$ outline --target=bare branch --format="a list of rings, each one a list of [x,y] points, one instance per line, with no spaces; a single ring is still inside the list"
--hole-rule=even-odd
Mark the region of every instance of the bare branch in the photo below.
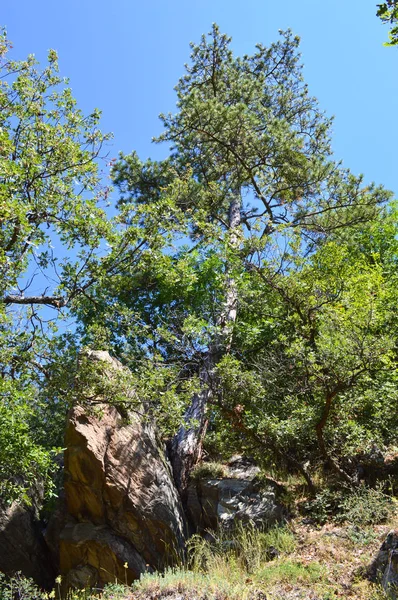
[[[67,299],[63,297],[51,296],[28,296],[8,295],[1,299],[0,301],[7,305],[13,304],[26,305],[33,305],[37,304],[51,306],[55,308],[61,308],[67,305]]]

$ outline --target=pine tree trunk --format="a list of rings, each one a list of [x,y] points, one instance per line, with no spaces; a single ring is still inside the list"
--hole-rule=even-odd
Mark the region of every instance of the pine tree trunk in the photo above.
[[[194,394],[192,398],[191,403],[184,416],[184,424],[179,429],[172,441],[171,450],[171,459],[174,478],[177,488],[183,499],[189,478],[190,470],[200,461],[202,452],[202,442],[206,432],[207,422],[205,417],[207,404],[210,393],[210,388],[206,376],[202,372],[201,381],[201,387],[200,391]]]
[[[224,303],[217,324],[219,328],[219,335],[209,347],[204,366],[200,374],[201,390],[193,395],[191,403],[184,416],[184,423],[173,438],[171,446],[171,459],[176,486],[184,500],[190,472],[200,459],[202,452],[202,444],[206,431],[207,424],[206,415],[206,409],[211,392],[211,381],[214,377],[214,368],[224,353],[228,353],[231,348],[233,329],[237,314],[237,286],[229,267],[227,258],[226,267],[225,296]],[[241,237],[241,193],[237,192],[231,201],[228,214],[228,251],[233,251],[239,248]]]

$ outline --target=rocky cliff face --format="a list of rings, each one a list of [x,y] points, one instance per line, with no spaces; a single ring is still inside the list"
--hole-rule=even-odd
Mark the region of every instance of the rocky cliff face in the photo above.
[[[185,534],[185,519],[180,500],[173,481],[170,467],[152,425],[142,416],[132,412],[123,417],[114,406],[99,403],[91,410],[77,405],[69,414],[66,435],[65,474],[65,498],[68,521],[60,535],[60,573],[73,573],[73,580],[79,580],[79,568],[83,577],[87,576],[89,566],[90,581],[100,584],[117,579],[121,581],[131,581],[144,571],[162,568],[183,550]],[[113,370],[119,370],[121,365],[103,353],[93,359],[107,362],[107,368],[110,378]]]
[[[107,353],[92,351],[86,354],[94,380],[97,371],[105,382],[107,398],[93,380],[80,378],[79,385],[83,387],[83,396],[92,400],[73,408],[68,415],[65,442],[64,491],[50,520],[44,538],[36,515],[29,509],[16,505],[0,512],[0,571],[11,573],[20,570],[27,576],[33,576],[40,585],[52,587],[55,575],[62,574],[65,587],[99,587],[108,582],[130,583],[143,572],[159,570],[173,563],[184,551],[187,522],[168,459],[157,436],[154,424],[147,419],[142,406],[135,406],[136,411],[128,410],[129,401],[121,408],[105,401],[112,392],[119,398],[118,380],[126,374],[124,367]],[[259,487],[255,480],[259,468],[240,459],[229,466],[227,478],[195,481],[190,485],[186,508],[191,530],[198,531],[222,525],[229,528],[237,521],[250,521],[260,525],[273,523],[284,515],[277,500],[278,490],[270,485]],[[123,390],[125,400],[131,401],[131,392],[127,385]]]
[[[27,577],[34,578],[39,585],[46,588],[53,586],[56,573],[51,554],[45,542],[34,506],[26,507],[15,502],[10,506],[0,508],[0,571],[10,575],[20,570]]]

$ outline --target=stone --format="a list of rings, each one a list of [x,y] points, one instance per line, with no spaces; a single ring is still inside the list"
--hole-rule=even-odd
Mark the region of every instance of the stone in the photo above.
[[[91,523],[75,523],[69,522],[61,533],[60,546],[60,562],[62,566],[62,570],[66,575],[67,588],[71,586],[80,588],[88,587],[88,583],[85,579],[89,579],[90,588],[100,586],[105,582],[120,582],[129,584],[147,570],[146,563],[140,554],[128,540],[115,534],[113,530],[105,525],[95,525]]]
[[[34,506],[28,506],[15,502],[9,506],[0,507],[0,571],[8,575],[12,575],[19,571],[26,577],[31,578],[42,588],[50,589],[56,575],[51,555],[43,537],[40,523]]]
[[[67,522],[67,516],[64,493],[62,488],[58,497],[54,503],[45,528],[43,532],[43,537],[50,552],[57,576],[60,572],[59,558],[60,554],[60,535]]]
[[[75,588],[80,590],[83,589],[91,589],[96,587],[98,583],[97,578],[97,569],[89,565],[85,565],[72,569],[69,571],[66,579],[63,583],[63,589]]]
[[[196,530],[200,532],[209,529],[215,529],[220,526],[224,528],[231,528],[240,522],[245,523],[249,522],[258,527],[267,527],[286,518],[286,512],[283,506],[278,500],[279,486],[270,482],[260,484],[254,479],[245,479],[241,478],[203,479],[191,483],[188,489],[187,506],[188,515]]]
[[[60,536],[60,566],[61,574],[78,571],[87,566],[94,568],[98,585],[117,580],[130,582],[146,570],[161,569],[183,552],[185,539],[186,525],[180,499],[174,484],[170,466],[162,446],[156,436],[154,425],[145,418],[143,406],[134,411],[121,411],[114,406],[101,402],[95,402],[92,407],[75,406],[69,413],[66,435],[65,470],[65,502],[69,520]],[[123,369],[119,362],[111,358],[109,353],[91,352],[89,357],[100,369],[105,363],[105,372],[110,381]]]
[[[371,565],[368,574],[371,580],[376,581],[380,581],[384,589],[393,600],[398,600],[398,530],[391,530],[384,541],[375,559]]]
[[[239,479],[253,480],[257,476],[258,476],[261,470],[255,463],[254,461],[247,457],[240,455],[234,455],[230,460],[226,468],[229,475],[227,476]]]

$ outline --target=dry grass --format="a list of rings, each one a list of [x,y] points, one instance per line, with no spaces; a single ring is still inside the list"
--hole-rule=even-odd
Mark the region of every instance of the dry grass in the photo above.
[[[245,567],[240,558],[228,553],[221,554],[216,552],[211,560],[207,558],[206,568],[195,568],[194,572],[181,569],[167,572],[164,576],[145,576],[134,592],[134,597],[138,600],[166,599],[193,600],[253,600],[263,598],[270,600],[329,600],[336,598],[351,598],[357,600],[381,600],[386,598],[384,592],[364,577],[366,569],[376,554],[387,533],[394,526],[393,522],[362,529],[354,528],[350,525],[338,526],[328,524],[318,528],[304,524],[298,518],[289,525],[290,534],[295,543],[285,545],[284,549],[275,560],[263,560],[252,569]]]
[[[297,517],[287,525],[264,532],[248,528],[241,528],[233,538],[226,533],[215,535],[211,543],[198,536],[192,540],[190,560],[186,566],[169,570],[162,574],[145,575],[130,589],[117,584],[100,593],[94,594],[88,590],[71,592],[68,600],[328,600],[339,598],[349,598],[357,600],[385,600],[386,596],[380,588],[367,580],[365,576],[366,570],[376,555],[389,530],[397,524],[393,518],[384,524],[365,527],[327,523],[321,527],[303,523],[302,517]],[[27,596],[25,600],[47,596]],[[56,592],[49,598],[59,598]]]
[[[366,569],[377,553],[383,540],[390,529],[394,526],[393,522],[361,529],[349,525],[339,526],[327,524],[319,528],[303,524],[297,519],[292,525],[298,546],[290,558],[300,560],[304,565],[321,564],[325,571],[323,595],[317,596],[310,595],[315,590],[309,590],[307,585],[296,585],[294,593],[285,586],[280,585],[268,590],[271,599],[280,597],[289,598],[354,598],[358,600],[367,600],[384,597],[384,594],[364,577]]]

